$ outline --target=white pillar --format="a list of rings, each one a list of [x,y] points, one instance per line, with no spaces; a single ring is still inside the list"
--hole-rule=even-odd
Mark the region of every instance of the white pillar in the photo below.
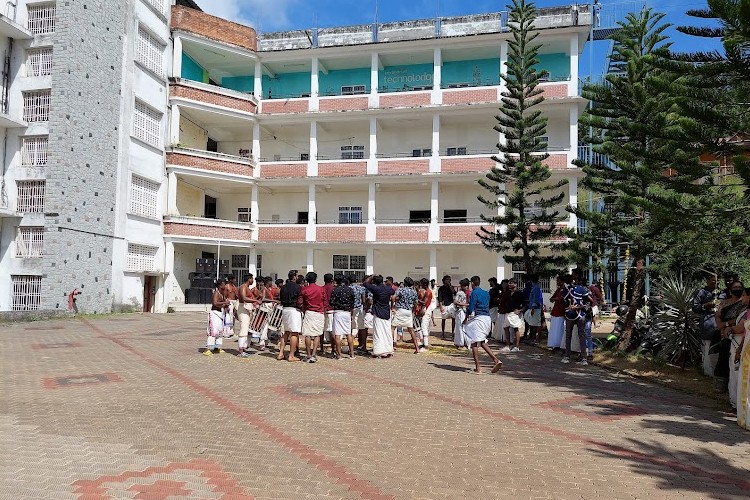
[[[176,35],[173,39],[173,48],[172,71],[172,76],[177,78],[181,78],[182,60],[182,38]]]
[[[175,254],[174,249],[174,243],[165,241],[164,267],[163,271],[166,272],[161,289],[157,295],[156,303],[158,306],[157,312],[166,312],[172,298],[175,297],[174,291],[175,287],[179,287],[174,271],[174,258]]]
[[[432,145],[431,143],[432,154],[430,160],[430,167],[429,171],[432,173],[437,173],[441,172],[440,149],[440,115],[436,113],[433,115],[432,126]]]
[[[430,249],[430,260],[429,279],[438,281],[437,266],[437,249],[434,245]]]
[[[263,71],[262,64],[260,60],[256,60],[255,64],[254,75],[254,95],[259,102],[263,98],[262,77]]]
[[[568,96],[578,96],[579,74],[579,50],[578,35],[571,35],[570,42],[570,74],[569,89]]]
[[[569,191],[569,205],[574,208],[577,207],[578,201],[578,195],[577,191],[578,187],[578,177],[573,177],[569,179],[568,187]],[[577,229],[577,216],[571,212],[568,227],[572,229]]]
[[[251,192],[251,205],[250,222],[253,224],[257,224],[259,219],[259,206],[258,201],[259,193],[259,189],[257,184],[253,184]]]
[[[314,249],[312,248],[308,248],[307,250],[306,261],[306,272],[310,272],[314,271]]]
[[[371,58],[370,86],[371,88],[368,101],[369,108],[379,108],[379,97],[378,93],[379,79],[379,66],[380,62],[378,53],[372,53]]]
[[[371,246],[367,249],[366,258],[366,274],[370,275],[374,273],[374,250]]]
[[[316,198],[316,184],[309,184],[308,189],[308,223],[306,229],[306,240],[313,243],[316,239],[316,222],[317,217]]]
[[[376,194],[376,184],[372,181],[368,186],[368,217],[366,231],[366,241],[376,241],[376,226],[375,222],[376,218],[376,204],[375,200]]]
[[[428,238],[430,242],[435,242],[440,241],[440,228],[438,223],[439,215],[439,184],[437,180],[433,180],[431,184],[431,194],[430,207],[431,215]]]
[[[500,75],[507,75],[507,64],[508,44],[506,40],[502,40],[500,48]],[[505,81],[501,77],[498,99],[499,101],[502,97],[502,93],[506,91],[507,87]]]
[[[442,53],[440,48],[434,48],[433,73],[433,89],[431,95],[431,104],[442,104],[442,92],[441,88],[442,80]]]
[[[579,112],[577,106],[571,106],[569,113],[569,141],[570,147],[568,153],[567,168],[576,168],[572,161],[576,159],[578,155],[578,145],[579,123]]]
[[[307,167],[307,175],[310,177],[314,177],[318,175],[318,152],[317,129],[317,121],[312,121],[310,125],[310,144],[309,159]]]
[[[169,144],[170,146],[178,144],[180,141],[180,125],[181,117],[180,106],[176,104],[172,104],[171,109],[169,127]]]
[[[251,247],[248,251],[248,268],[247,272],[251,274],[255,277],[257,277],[258,270],[257,267],[257,249]],[[239,278],[242,279],[242,277]]]
[[[367,163],[367,175],[376,175],[378,172],[377,154],[378,150],[377,135],[377,120],[374,116],[370,118],[369,143],[369,155]]]
[[[319,111],[319,61],[317,56],[312,57],[311,80],[311,88],[310,107],[310,111]]]
[[[177,206],[177,175],[173,172],[168,173],[167,196],[167,215],[178,215]]]
[[[259,123],[255,123],[253,126],[253,131],[252,154],[252,158],[256,163],[258,168],[260,167],[261,147],[261,131]],[[255,175],[259,177],[259,174]]]
[[[499,283],[506,278],[505,273],[505,262],[503,253],[497,253],[497,260],[496,277]]]

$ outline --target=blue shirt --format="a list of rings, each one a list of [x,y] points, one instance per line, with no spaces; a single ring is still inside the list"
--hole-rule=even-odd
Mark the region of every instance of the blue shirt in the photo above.
[[[532,285],[529,296],[529,309],[542,309],[544,301],[540,285],[536,283]]]
[[[372,310],[372,314],[378,318],[386,320],[390,319],[390,298],[395,292],[392,287],[384,284],[382,285],[375,285],[368,283],[364,283],[363,286],[372,293],[373,297]]]
[[[489,316],[489,304],[490,300],[489,293],[485,290],[478,287],[473,289],[471,293],[467,310],[467,316],[473,313],[477,316]]]

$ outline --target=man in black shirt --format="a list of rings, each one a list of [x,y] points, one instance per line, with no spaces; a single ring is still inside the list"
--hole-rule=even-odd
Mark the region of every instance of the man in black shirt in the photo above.
[[[443,284],[439,287],[437,301],[438,299],[438,306],[440,307],[441,313],[444,313],[445,308],[453,303],[455,299],[455,293],[451,283],[451,276],[444,276],[442,280]],[[441,322],[441,338],[445,340],[445,333],[446,319],[443,318]],[[451,318],[452,323],[451,332],[455,331],[455,319]]]
[[[501,331],[498,327],[497,323],[499,311],[500,296],[501,288],[495,277],[488,278],[489,288],[488,292],[490,299],[489,306],[489,310],[492,323],[492,327],[489,338],[499,340],[502,335]]]
[[[279,352],[277,359],[281,361],[285,357],[284,353],[285,345],[288,341],[290,345],[290,353],[287,359],[290,362],[299,361],[299,358],[294,354],[297,352],[302,323],[302,313],[297,306],[299,297],[302,287],[296,282],[297,274],[297,270],[290,270],[288,274],[288,279],[281,289],[279,295],[280,302],[282,306],[282,322],[284,329],[284,334],[281,338]]]
[[[352,319],[355,302],[355,294],[351,287],[349,278],[342,275],[335,275],[335,281],[336,285],[331,293],[329,300],[329,304],[333,311],[332,329],[333,339],[333,357],[336,359],[341,359],[342,351],[342,337],[346,336],[349,347],[349,358],[354,359],[354,339],[352,335]]]
[[[508,283],[510,295],[509,306],[509,312],[507,315],[508,333],[506,346],[500,351],[505,353],[512,352],[520,352],[519,348],[521,335],[520,328],[524,325],[523,314],[525,299],[524,292],[517,289],[517,283],[515,279],[511,279]],[[511,348],[511,343],[514,346]]]

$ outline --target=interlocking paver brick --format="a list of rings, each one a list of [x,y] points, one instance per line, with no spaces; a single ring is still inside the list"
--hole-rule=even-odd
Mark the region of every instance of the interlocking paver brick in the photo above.
[[[422,356],[401,351],[389,361],[321,359],[316,365],[278,362],[272,354],[241,360],[228,353],[208,358],[198,354],[205,330],[203,314],[132,315],[0,326],[0,360],[2,364],[3,404],[0,408],[0,498],[119,498],[447,498],[744,498],[750,495],[750,438],[725,415],[703,407],[694,397],[592,367],[561,366],[557,359],[534,350],[506,357],[501,374],[470,374],[472,363],[466,352],[443,348]],[[230,352],[237,344],[226,342]]]

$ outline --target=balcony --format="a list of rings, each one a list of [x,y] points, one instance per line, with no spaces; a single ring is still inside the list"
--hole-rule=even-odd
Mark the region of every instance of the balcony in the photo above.
[[[254,29],[189,8],[173,5],[171,9],[171,26],[173,31],[184,31],[207,39],[224,43],[252,51],[257,51],[257,35]]]
[[[476,235],[481,232],[482,224],[478,224],[475,219],[466,223],[441,223],[439,227],[439,241],[445,243],[480,243],[480,238]],[[491,230],[491,226],[484,225],[487,229]]]
[[[424,224],[396,223],[392,224],[385,220],[378,220],[376,227],[376,236],[375,240],[379,243],[399,243],[428,242],[429,238],[429,224]]]
[[[180,167],[187,169],[228,174],[246,177],[252,177],[254,173],[255,165],[254,161],[249,158],[189,148],[176,147],[167,151],[167,170],[180,170]]]
[[[345,160],[320,160],[318,164],[318,177],[355,177],[367,175],[367,160]]]
[[[257,111],[257,102],[254,96],[240,92],[216,86],[185,79],[171,78],[170,83],[170,100],[178,104],[205,110],[213,111],[246,119],[251,118]]]
[[[252,241],[254,224],[225,220],[186,216],[178,216],[166,215],[163,220],[165,238],[175,241],[186,243],[204,243],[208,242],[215,243],[219,241],[223,243],[247,245]]]
[[[297,96],[287,97],[275,97],[267,99],[263,99],[261,105],[261,113],[268,114],[281,114],[302,113],[306,113],[310,110],[309,101],[310,101],[309,97],[301,97]]]
[[[297,157],[284,159],[282,158],[274,159],[274,161],[262,161],[260,177],[266,179],[293,178],[303,178],[307,177],[307,161],[300,161]]]
[[[466,154],[446,156],[441,157],[441,172],[457,174],[462,173],[486,173],[496,165],[496,162],[490,157],[498,152],[486,150],[482,151],[478,150],[468,150]]]
[[[325,112],[349,111],[362,110],[367,110],[369,106],[369,99],[367,95],[341,95],[326,97],[321,95],[319,102],[319,110]]]
[[[361,243],[366,241],[366,225],[342,224],[318,224],[316,227],[316,242],[328,242],[332,243],[343,242],[359,242]]]
[[[277,221],[273,221],[269,224],[261,222],[258,227],[258,241],[265,243],[283,242],[292,243],[297,243],[306,242],[306,225],[293,223],[284,223]]]
[[[406,89],[406,91],[401,93],[384,93],[379,96],[379,107],[384,109],[393,108],[407,108],[431,105],[431,92],[427,91],[417,91],[410,89]]]
[[[424,174],[429,173],[430,159],[427,157],[414,157],[409,153],[387,153],[383,154],[378,154],[378,175],[405,175]]]

